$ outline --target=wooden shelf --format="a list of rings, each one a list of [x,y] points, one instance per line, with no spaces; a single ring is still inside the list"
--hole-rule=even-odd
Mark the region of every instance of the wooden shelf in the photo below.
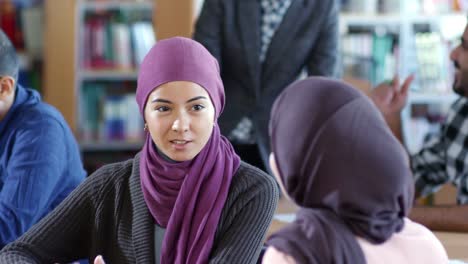
[[[443,103],[450,104],[454,102],[458,97],[455,93],[451,92],[447,93],[426,93],[410,92],[409,96],[408,97],[409,104],[422,104],[426,103],[430,104],[439,103]]]
[[[401,18],[399,14],[377,14],[345,13],[340,13],[340,23],[347,25],[364,25],[368,26],[381,25],[386,25],[393,24],[397,25],[401,23]]]
[[[104,1],[100,0],[102,1],[82,1],[82,3],[81,7],[86,11],[104,10],[119,9],[119,10],[123,9],[127,10],[140,9],[150,9],[154,6],[153,2],[149,1]]]
[[[78,76],[84,81],[94,81],[98,80],[117,81],[133,80],[137,80],[138,76],[138,71],[136,70],[121,71],[117,70],[86,70],[78,72]]]
[[[143,141],[83,141],[79,143],[81,151],[84,152],[95,152],[116,151],[137,151],[141,149],[143,145]]]
[[[453,13],[433,14],[400,14],[398,13],[384,14],[348,13],[340,13],[340,23],[344,23],[346,25],[389,25],[393,24],[397,25],[403,23],[403,19],[410,23],[427,23],[438,22],[449,19],[466,19],[466,14],[459,12],[451,12]]]

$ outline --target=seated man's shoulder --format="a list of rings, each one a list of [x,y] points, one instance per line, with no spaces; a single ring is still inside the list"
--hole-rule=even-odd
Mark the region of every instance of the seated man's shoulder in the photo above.
[[[28,128],[37,128],[37,125],[44,126],[51,128],[60,128],[66,125],[64,118],[58,110],[52,106],[42,102],[25,107],[20,108],[18,113],[15,114],[15,123],[20,123],[21,127]]]

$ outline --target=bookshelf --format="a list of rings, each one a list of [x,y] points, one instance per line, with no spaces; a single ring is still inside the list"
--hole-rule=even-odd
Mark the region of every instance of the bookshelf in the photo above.
[[[465,1],[424,1],[403,1],[392,1],[398,6],[391,12],[378,13],[377,11],[370,14],[362,13],[342,13],[340,17],[340,31],[342,43],[346,45],[346,37],[361,33],[367,34],[368,40],[362,40],[354,36],[357,42],[350,47],[342,46],[343,77],[368,92],[371,87],[380,81],[391,78],[397,72],[402,79],[413,73],[417,76],[411,87],[407,105],[402,113],[402,124],[403,139],[410,153],[416,153],[422,146],[428,135],[434,136],[440,132],[440,124],[444,122],[450,105],[458,98],[452,91],[453,65],[449,60],[449,53],[456,44],[467,22],[466,13],[468,6]],[[391,48],[387,48],[385,56],[383,74],[382,79],[372,79],[371,70],[375,66],[371,51],[361,51],[362,46],[369,47],[373,35],[388,36],[392,43]],[[427,199],[417,202],[427,204],[454,204],[457,190],[454,186],[447,184],[439,191]],[[346,60],[361,66],[346,68]],[[354,53],[351,60],[348,51],[360,51],[359,56]],[[356,0],[342,0],[347,4]],[[393,2],[386,0],[379,0],[383,2]]]
[[[398,13],[382,14],[366,14],[344,13],[340,14],[341,54],[342,75],[344,79],[355,78],[369,81],[373,86],[386,80],[390,80],[396,72],[402,79],[413,73],[417,76],[411,87],[407,105],[402,114],[402,122],[403,138],[411,154],[421,149],[426,133],[435,133],[443,121],[449,106],[457,97],[451,90],[453,71],[452,64],[449,60],[449,54],[456,41],[461,35],[466,24],[466,15],[461,12],[452,12],[427,15],[402,10]]]
[[[154,3],[146,1],[131,2],[99,1],[84,1],[78,2],[77,15],[78,24],[77,39],[79,43],[75,51],[77,55],[76,76],[76,87],[78,94],[78,100],[77,111],[79,120],[77,129],[80,146],[83,152],[131,150],[138,150],[143,144],[143,122],[139,113],[135,98],[136,84],[138,68],[145,55],[156,41],[155,33],[152,22]]]
[[[26,87],[35,89],[42,93],[43,40],[42,36],[43,26],[43,6],[41,1],[33,0],[13,1],[15,0],[2,0],[0,3],[0,27],[4,33],[8,36],[15,48],[19,57],[20,69],[18,82]]]
[[[59,109],[71,127],[80,145],[85,165],[89,174],[100,165],[125,159],[134,155],[143,145],[143,124],[135,100],[136,82],[138,74],[138,66],[144,56],[155,41],[174,36],[191,36],[193,21],[193,4],[191,0],[45,0],[44,7],[46,13],[45,40],[49,43],[45,47],[45,100]]]

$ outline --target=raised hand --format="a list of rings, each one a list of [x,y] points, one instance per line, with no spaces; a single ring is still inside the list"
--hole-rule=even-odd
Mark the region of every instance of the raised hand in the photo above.
[[[407,100],[409,87],[411,83],[414,79],[414,75],[408,76],[400,87],[400,79],[396,75],[391,83],[386,82],[380,84],[373,89],[370,94],[370,98],[374,101],[375,104],[385,117],[393,116],[399,114],[405,105]]]

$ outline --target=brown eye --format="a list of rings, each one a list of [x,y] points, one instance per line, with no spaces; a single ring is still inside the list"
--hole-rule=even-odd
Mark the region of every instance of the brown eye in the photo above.
[[[157,107],[153,110],[160,112],[164,112],[169,111],[169,107],[165,106],[161,106]]]
[[[192,108],[193,110],[198,111],[203,110],[205,107],[202,105],[196,104],[198,105],[194,105]]]

